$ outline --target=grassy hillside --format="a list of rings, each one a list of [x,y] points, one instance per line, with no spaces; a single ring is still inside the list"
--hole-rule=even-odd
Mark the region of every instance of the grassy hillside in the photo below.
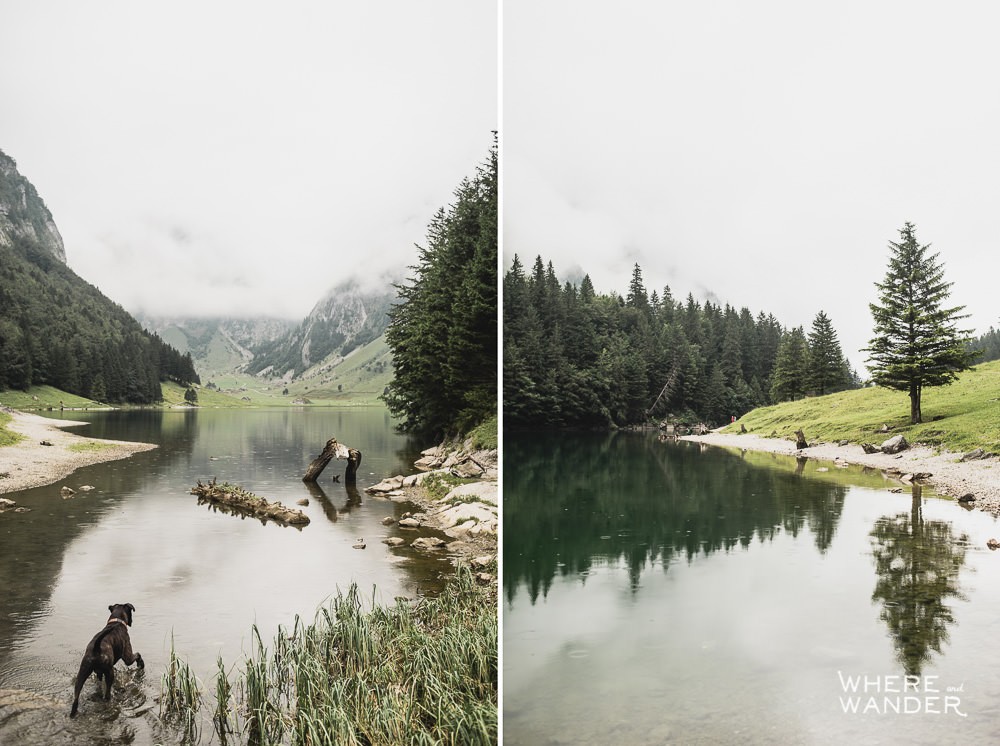
[[[893,434],[903,433],[911,443],[923,443],[951,451],[966,451],[978,448],[1000,453],[1000,361],[978,365],[975,370],[961,374],[959,380],[949,386],[924,389],[922,400],[922,411],[925,422],[916,426],[909,425],[909,400],[906,393],[874,388],[848,391],[752,410],[736,423],[725,428],[724,432],[739,432],[741,424],[754,434],[790,438],[801,427],[810,441],[834,441],[844,439],[854,443],[879,442],[887,437],[877,432],[885,423],[893,428]]]
[[[236,408],[253,406],[253,402],[244,401],[240,395],[227,394],[200,386],[194,386],[198,396],[197,406],[204,408]],[[182,405],[187,404],[184,398],[187,388],[172,382],[166,382],[162,385],[163,405],[168,406]]]
[[[108,406],[89,399],[75,395],[48,385],[30,386],[27,391],[15,390],[8,390],[0,391],[0,404],[18,410],[59,409],[61,405],[67,408],[100,408]]]

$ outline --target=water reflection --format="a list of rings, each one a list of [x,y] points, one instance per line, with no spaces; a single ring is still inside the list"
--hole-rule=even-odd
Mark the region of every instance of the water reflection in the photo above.
[[[370,601],[391,604],[393,597],[437,593],[450,566],[446,558],[405,547],[391,549],[380,540],[405,531],[394,524],[410,506],[362,497],[362,489],[389,474],[408,473],[415,453],[408,440],[396,433],[383,409],[350,410],[142,411],[61,414],[93,423],[76,431],[94,437],[155,442],[159,447],[124,460],[84,468],[56,484],[10,495],[31,512],[5,515],[0,524],[0,591],[3,595],[0,656],[0,744],[125,743],[146,745],[176,740],[176,733],[161,733],[155,705],[159,676],[123,676],[109,705],[97,700],[75,722],[67,720],[73,678],[84,645],[104,620],[108,603],[128,600],[140,610],[132,638],[153,673],[164,670],[171,641],[200,676],[210,676],[221,653],[229,666],[238,660],[251,624],[256,624],[265,639],[299,614],[307,620],[336,591],[354,582],[370,591]],[[256,493],[291,506],[307,497],[310,526],[299,532],[208,513],[189,492],[197,479],[235,482]],[[357,485],[339,484],[328,478],[313,486],[300,481],[306,467],[332,435],[365,453]],[[61,485],[95,487],[65,501],[58,492]],[[364,552],[355,547],[360,536],[368,543]],[[91,685],[81,697],[98,691]]]
[[[923,520],[921,487],[914,485],[910,512],[879,518],[871,532],[872,552],[877,578],[872,600],[881,603],[880,619],[886,623],[893,639],[897,657],[907,675],[919,676],[924,665],[930,661],[931,651],[939,652],[948,641],[948,629],[955,621],[949,599],[965,600],[959,581],[960,571],[965,561],[969,538],[964,534],[956,536],[950,523],[938,520]]]
[[[844,485],[801,478],[802,463],[795,472],[758,468],[739,454],[689,443],[662,443],[648,433],[566,434],[510,437],[505,440],[504,587],[509,600],[523,582],[533,603],[548,591],[556,575],[576,575],[585,580],[595,563],[619,562],[627,567],[631,591],[639,589],[643,572],[656,566],[665,572],[673,562],[770,541],[781,532],[795,536],[808,527],[819,553],[825,552],[834,537],[847,489]]]

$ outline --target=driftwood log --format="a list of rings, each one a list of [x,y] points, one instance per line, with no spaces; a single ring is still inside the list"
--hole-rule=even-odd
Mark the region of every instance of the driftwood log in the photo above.
[[[189,491],[198,497],[200,502],[204,501],[234,511],[239,514],[250,515],[265,520],[270,520],[278,523],[299,526],[307,524],[311,521],[302,511],[290,508],[276,501],[270,502],[238,486],[227,483],[219,484],[214,479],[205,485],[198,479],[196,486]]]
[[[350,448],[338,442],[336,438],[331,438],[326,443],[323,450],[317,458],[313,460],[301,481],[311,483],[316,482],[322,472],[333,458],[347,459],[347,465],[345,473],[345,484],[355,484],[357,470],[362,460],[362,453],[356,449]]]

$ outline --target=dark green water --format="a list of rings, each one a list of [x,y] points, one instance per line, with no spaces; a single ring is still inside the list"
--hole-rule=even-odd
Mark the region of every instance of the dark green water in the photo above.
[[[994,518],[910,488],[893,495],[883,475],[821,463],[657,441],[650,433],[509,436],[504,442],[503,713],[505,744],[690,744],[991,743],[1000,739],[1000,555],[984,547],[1000,530]]]
[[[396,595],[411,597],[437,591],[449,566],[442,558],[429,558],[410,549],[390,549],[380,540],[406,530],[380,523],[387,516],[399,517],[407,506],[369,497],[362,489],[388,475],[411,472],[417,446],[396,433],[384,409],[151,411],[65,414],[92,423],[77,431],[92,436],[157,443],[159,447],[124,460],[82,469],[54,485],[7,495],[32,511],[0,515],[0,719],[0,744],[149,744],[176,741],[176,733],[162,730],[156,718],[160,681],[172,644],[212,692],[218,654],[230,668],[250,646],[251,625],[256,624],[266,645],[280,625],[292,626],[296,613],[307,620],[338,590],[356,582],[366,597],[391,605]],[[124,672],[111,704],[98,700],[98,686],[92,680],[83,691],[78,720],[67,719],[75,674],[88,640],[105,625],[108,604],[130,602],[137,608],[130,638],[147,663],[145,673]],[[233,481],[262,496],[291,505],[308,497],[311,523],[300,530],[214,512],[188,493],[196,480]],[[343,474],[344,462],[332,462],[315,488],[301,483],[301,476],[330,436],[363,452],[356,490],[331,481],[332,473]],[[95,488],[64,501],[59,492],[63,483],[78,490],[84,484]],[[352,548],[359,537],[366,539],[366,550]]]

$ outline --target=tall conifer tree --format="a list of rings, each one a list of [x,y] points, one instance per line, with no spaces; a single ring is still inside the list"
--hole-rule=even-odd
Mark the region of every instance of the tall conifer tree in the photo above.
[[[849,375],[844,363],[844,356],[831,321],[822,309],[813,320],[812,328],[808,336],[809,358],[808,385],[817,395],[823,395],[847,384]]]
[[[969,368],[976,354],[969,350],[969,332],[958,330],[955,324],[968,316],[961,313],[965,306],[945,307],[953,284],[944,281],[944,270],[938,260],[939,254],[928,254],[929,245],[920,246],[915,235],[915,226],[908,221],[900,231],[900,242],[890,242],[890,257],[885,279],[876,285],[879,301],[869,305],[874,319],[875,336],[869,343],[869,368],[876,385],[907,392],[910,399],[910,421],[914,424],[922,422],[921,397],[924,387],[946,385],[957,378],[958,373]]]

